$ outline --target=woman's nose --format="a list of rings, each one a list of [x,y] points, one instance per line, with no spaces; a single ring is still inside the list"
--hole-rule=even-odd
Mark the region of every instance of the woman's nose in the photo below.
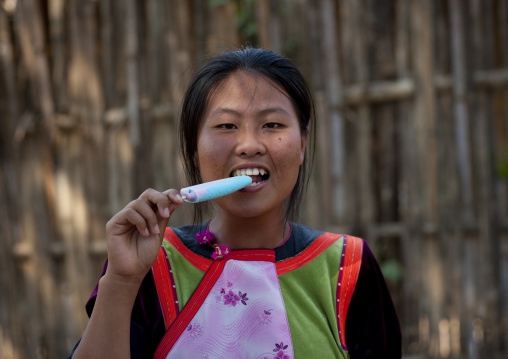
[[[257,132],[249,129],[242,129],[239,134],[237,141],[236,154],[240,156],[247,156],[249,157],[257,155],[261,155],[266,152],[266,148],[259,135]]]

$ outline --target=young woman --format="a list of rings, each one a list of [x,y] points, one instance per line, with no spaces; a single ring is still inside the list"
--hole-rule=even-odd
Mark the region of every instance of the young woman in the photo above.
[[[90,320],[81,340],[71,355],[75,358],[323,358],[399,358],[401,354],[401,335],[397,316],[381,272],[371,251],[363,240],[350,236],[321,232],[291,221],[300,210],[300,200],[305,191],[308,178],[308,139],[313,130],[314,112],[312,97],[305,80],[290,61],[269,51],[247,48],[224,54],[213,59],[198,72],[185,95],[180,124],[180,137],[186,172],[190,185],[245,174],[252,177],[253,184],[235,193],[216,199],[213,219],[205,223],[178,228],[166,228],[170,215],[184,203],[176,188],[161,193],[150,188],[113,217],[106,226],[108,259],[103,275],[87,305]],[[195,224],[200,222],[201,206],[195,206]]]

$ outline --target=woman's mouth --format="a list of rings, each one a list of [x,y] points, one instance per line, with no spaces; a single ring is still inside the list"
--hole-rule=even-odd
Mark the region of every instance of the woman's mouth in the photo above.
[[[251,177],[252,178],[252,182],[253,183],[246,187],[252,187],[258,185],[263,182],[267,180],[270,177],[269,172],[264,169],[260,168],[254,168],[256,167],[252,168],[248,168],[235,170],[231,175],[232,177],[237,176],[246,175]]]

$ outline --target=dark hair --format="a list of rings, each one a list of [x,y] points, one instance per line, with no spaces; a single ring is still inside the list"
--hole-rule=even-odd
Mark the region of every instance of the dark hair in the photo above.
[[[195,164],[195,154],[197,150],[198,134],[198,129],[211,94],[216,88],[234,72],[243,71],[264,76],[286,92],[293,105],[299,120],[301,133],[305,135],[310,127],[314,127],[315,117],[315,108],[311,92],[303,76],[290,60],[271,51],[247,47],[236,51],[228,52],[213,58],[196,73],[185,94],[181,111],[179,132],[180,148],[184,163],[184,171],[190,186],[201,182],[199,171]],[[296,184],[286,203],[286,217],[290,220],[297,220],[299,212],[298,208],[306,191],[313,160],[314,151],[311,147],[310,160],[306,152],[303,164],[300,168]],[[194,223],[199,223],[203,216],[203,203],[194,206]],[[314,145],[315,131],[311,131],[312,138],[309,145]]]

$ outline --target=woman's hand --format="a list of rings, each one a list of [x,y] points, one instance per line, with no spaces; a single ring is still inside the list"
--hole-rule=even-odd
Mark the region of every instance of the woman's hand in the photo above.
[[[108,261],[107,275],[112,276],[119,280],[140,284],[146,274],[156,260],[170,215],[184,202],[177,189],[171,189],[161,193],[153,189],[148,189],[137,199],[131,202],[123,209],[110,219],[106,226]]]

